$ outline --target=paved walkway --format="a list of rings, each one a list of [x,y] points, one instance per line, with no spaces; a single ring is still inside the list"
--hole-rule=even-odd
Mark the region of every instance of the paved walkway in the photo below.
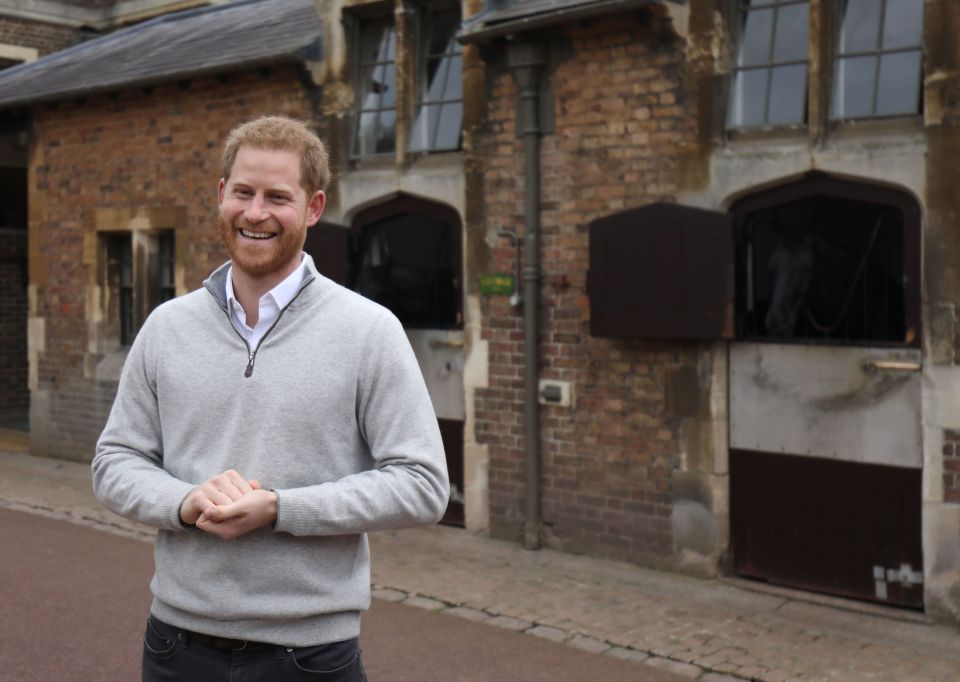
[[[516,630],[708,682],[754,679],[767,681],[808,680],[960,681],[960,630],[926,623],[921,616],[899,611],[864,607],[835,599],[813,604],[812,597],[788,591],[756,591],[741,583],[699,580],[611,561],[568,555],[548,550],[529,552],[516,545],[471,535],[453,528],[436,527],[375,534],[372,538],[374,595],[382,600],[403,602],[467,619]],[[24,442],[0,431],[0,506],[48,515],[151,541],[152,532],[104,511],[91,496],[88,465],[28,456]]]

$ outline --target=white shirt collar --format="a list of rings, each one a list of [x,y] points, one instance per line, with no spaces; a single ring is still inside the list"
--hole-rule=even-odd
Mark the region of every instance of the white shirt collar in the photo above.
[[[278,309],[284,308],[296,296],[306,266],[301,252],[301,260],[299,266],[289,275],[261,298],[271,297]],[[229,304],[239,303],[235,296],[232,280],[232,264],[228,269],[226,281],[226,295]]]
[[[246,323],[246,315],[242,306],[236,297],[232,282],[232,264],[228,269],[226,281],[226,294],[228,307],[234,319],[252,347],[258,341],[277,318],[281,310],[288,305],[297,294],[306,266],[301,252],[301,261],[299,266],[289,275],[272,289],[260,298],[258,321],[255,327],[251,328]]]

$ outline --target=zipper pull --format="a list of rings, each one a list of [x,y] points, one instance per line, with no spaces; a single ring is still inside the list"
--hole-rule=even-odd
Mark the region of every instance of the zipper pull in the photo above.
[[[248,378],[252,375],[255,358],[255,351],[254,353],[250,353],[248,361],[248,365],[247,365],[244,373],[244,377]]]

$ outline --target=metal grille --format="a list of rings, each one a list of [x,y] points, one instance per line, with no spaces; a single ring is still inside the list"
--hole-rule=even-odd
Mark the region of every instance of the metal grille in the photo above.
[[[906,288],[904,215],[898,208],[837,197],[815,196],[746,213],[738,227],[738,338],[868,345],[878,344],[915,345],[919,331],[908,312],[909,297]]]

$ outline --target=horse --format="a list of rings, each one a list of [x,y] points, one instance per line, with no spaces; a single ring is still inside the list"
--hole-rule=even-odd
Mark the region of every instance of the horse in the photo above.
[[[891,214],[887,212],[878,216],[863,248],[857,251],[836,240],[825,239],[800,223],[786,224],[776,213],[769,217],[774,244],[766,263],[772,282],[770,301],[765,318],[766,329],[771,338],[794,338],[842,339],[848,341],[904,341],[903,282],[895,279],[887,269],[871,261],[871,253],[876,245],[881,228]]]

